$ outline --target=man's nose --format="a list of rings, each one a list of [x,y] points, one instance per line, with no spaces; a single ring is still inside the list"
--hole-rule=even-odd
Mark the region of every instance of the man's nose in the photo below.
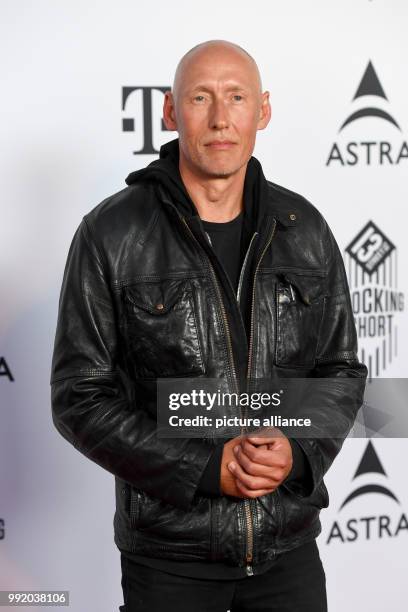
[[[212,106],[212,110],[210,118],[210,127],[217,129],[224,129],[229,126],[228,110],[224,101],[220,100],[214,100]]]

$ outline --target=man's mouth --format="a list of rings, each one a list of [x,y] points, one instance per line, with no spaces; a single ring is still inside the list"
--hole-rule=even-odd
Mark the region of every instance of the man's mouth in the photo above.
[[[206,146],[216,150],[227,150],[233,147],[236,143],[233,142],[228,140],[215,140],[206,144]]]

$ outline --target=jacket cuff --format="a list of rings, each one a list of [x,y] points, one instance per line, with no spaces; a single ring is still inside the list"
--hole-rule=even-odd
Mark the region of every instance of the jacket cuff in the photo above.
[[[292,451],[293,463],[291,471],[283,483],[288,484],[297,493],[304,496],[310,495],[313,490],[313,477],[310,464],[306,455],[302,448],[296,440],[297,439],[288,438],[291,445]]]
[[[198,484],[197,491],[199,494],[207,496],[222,496],[220,485],[221,466],[224,443],[217,445],[209,460]]]

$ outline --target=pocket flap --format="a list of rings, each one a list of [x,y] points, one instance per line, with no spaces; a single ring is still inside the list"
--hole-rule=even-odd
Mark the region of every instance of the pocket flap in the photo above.
[[[306,305],[310,305],[328,295],[327,277],[324,275],[319,275],[310,273],[300,274],[295,274],[291,272],[284,272],[282,275],[285,281],[293,286],[296,290],[301,299]]]
[[[123,288],[125,301],[132,306],[136,306],[154,315],[162,316],[172,309],[177,302],[181,299],[187,288],[189,282],[177,280],[170,281],[154,283],[143,282],[127,286]]]

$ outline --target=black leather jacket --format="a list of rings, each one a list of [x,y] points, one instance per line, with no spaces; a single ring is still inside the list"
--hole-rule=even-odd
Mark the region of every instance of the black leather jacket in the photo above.
[[[240,277],[239,301],[201,229],[198,215],[188,214],[178,199],[154,176],[139,170],[123,190],[109,197],[84,216],[73,238],[68,255],[61,290],[51,376],[53,422],[60,433],[83,454],[116,476],[115,542],[121,550],[170,559],[220,561],[249,569],[316,537],[322,531],[318,512],[329,504],[323,477],[342,446],[343,438],[298,439],[312,476],[310,484],[286,481],[272,493],[255,499],[239,499],[227,496],[211,497],[199,493],[198,484],[214,450],[211,441],[196,439],[168,439],[156,437],[155,378],[204,376],[234,381],[238,377],[353,377],[362,381],[351,410],[344,415],[350,429],[361,404],[367,371],[357,358],[356,334],[342,257],[331,232],[321,214],[302,197],[260,177],[262,205],[258,207],[256,233]],[[279,297],[291,290],[290,308]],[[249,339],[246,332],[244,305],[248,309]],[[340,400],[335,390],[330,402]]]

